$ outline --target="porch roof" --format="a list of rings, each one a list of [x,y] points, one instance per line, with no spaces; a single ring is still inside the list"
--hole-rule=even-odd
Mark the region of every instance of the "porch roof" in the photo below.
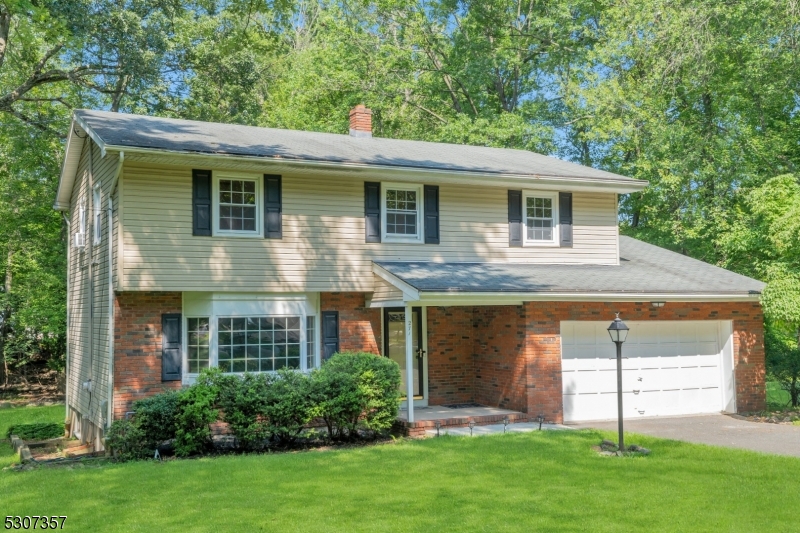
[[[571,300],[636,301],[669,300],[674,301],[709,301],[757,300],[765,285],[759,281],[689,257],[623,235],[620,239],[620,265],[579,265],[512,263],[448,263],[415,261],[393,262],[375,262],[374,273],[401,290],[405,302],[429,300],[432,306],[435,300],[456,304],[459,300],[492,301]]]

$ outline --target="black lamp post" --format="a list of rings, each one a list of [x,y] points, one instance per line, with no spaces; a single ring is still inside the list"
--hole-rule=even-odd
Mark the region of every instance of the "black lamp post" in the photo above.
[[[624,452],[623,421],[622,382],[622,344],[625,342],[629,329],[619,317],[619,313],[616,313],[616,317],[607,330],[609,332],[611,339],[616,345],[617,380],[618,396],[618,421],[619,443],[619,450]]]

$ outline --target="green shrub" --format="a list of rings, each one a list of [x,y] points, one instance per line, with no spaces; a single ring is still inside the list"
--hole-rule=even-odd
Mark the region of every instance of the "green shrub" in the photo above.
[[[15,435],[24,440],[45,440],[60,437],[64,435],[64,428],[63,424],[48,422],[41,422],[37,423],[18,424],[9,427],[6,436],[10,438],[11,435]]]
[[[267,374],[251,374],[247,373],[242,376],[224,376],[220,388],[220,404],[223,414],[223,418],[236,438],[240,447],[246,450],[257,450],[263,448],[270,436],[269,424],[267,419],[266,412],[271,376]]]
[[[115,457],[122,460],[140,459],[150,457],[153,453],[153,448],[148,446],[145,432],[141,430],[137,424],[132,420],[125,419],[114,421],[105,433],[105,444],[112,452]]]
[[[177,429],[176,422],[180,393],[176,391],[169,391],[144,399],[133,402],[134,420],[135,425],[143,432],[145,445],[152,453],[161,443],[175,438]]]
[[[216,407],[219,400],[221,381],[225,382],[219,369],[205,369],[199,376],[195,384],[183,390],[179,394],[176,421],[175,453],[180,456],[192,455],[210,450],[212,446],[212,434],[210,425],[217,421],[219,413]]]
[[[399,366],[393,360],[373,354],[361,352],[342,352],[334,355],[319,369],[312,374],[312,384],[316,415],[322,417],[326,424],[330,438],[337,440],[357,437],[359,430],[375,433],[389,429],[396,418],[399,405],[401,376]]]
[[[220,407],[225,421],[236,438],[239,446],[246,450],[261,450],[270,442],[287,445],[292,443],[312,417],[312,403],[308,376],[295,370],[281,369],[275,374],[245,374],[241,376],[223,376],[224,381],[220,388]]]
[[[269,431],[274,441],[286,445],[292,444],[304,427],[313,418],[314,410],[310,377],[306,374],[291,369],[281,369],[276,374],[271,376],[270,383],[267,389],[266,408],[264,413],[269,423]]]

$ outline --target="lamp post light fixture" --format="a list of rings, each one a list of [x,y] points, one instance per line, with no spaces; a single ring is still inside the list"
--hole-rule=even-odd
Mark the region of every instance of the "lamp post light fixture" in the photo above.
[[[439,437],[440,435],[441,422],[440,420],[436,420],[434,424],[436,429],[436,436]]]
[[[619,444],[619,450],[624,452],[623,421],[622,375],[622,345],[626,340],[629,329],[619,317],[619,313],[616,313],[616,317],[607,330],[612,340],[616,345],[617,384],[618,406],[618,422]]]
[[[506,415],[503,419],[504,429],[504,433],[506,433],[507,427],[510,421],[509,422],[509,417]]]
[[[468,423],[468,425],[470,429],[470,436],[473,436],[473,429],[475,425],[475,424],[474,420],[470,419]]]

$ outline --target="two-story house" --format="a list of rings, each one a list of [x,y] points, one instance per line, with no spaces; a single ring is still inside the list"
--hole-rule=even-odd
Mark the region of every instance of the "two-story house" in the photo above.
[[[474,403],[559,422],[616,417],[615,350],[605,330],[618,311],[630,328],[624,363],[625,415],[631,417],[762,409],[765,402],[761,282],[618,234],[618,195],[642,190],[648,183],[525,151],[371,137],[371,112],[360,105],[351,112],[351,133],[342,135],[219,124],[93,111],[74,112],[55,208],[67,213],[69,223],[67,404],[76,436],[98,444],[110,420],[124,416],[136,399],[190,383],[202,368],[219,367],[225,372],[269,372],[284,367],[311,370],[337,350],[365,350],[397,360],[403,372],[403,418],[409,428],[432,406]]]

